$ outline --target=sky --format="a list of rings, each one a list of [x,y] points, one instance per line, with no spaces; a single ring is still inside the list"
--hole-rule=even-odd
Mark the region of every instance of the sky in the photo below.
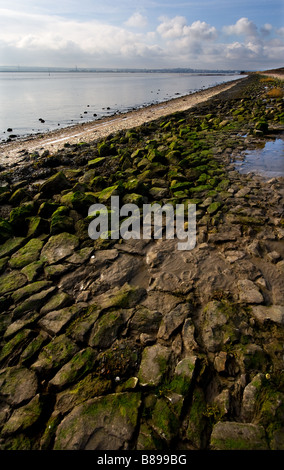
[[[0,66],[22,66],[116,68],[177,68],[243,70],[263,70],[281,67],[284,63],[284,0],[196,0],[190,1],[148,0],[0,0]]]

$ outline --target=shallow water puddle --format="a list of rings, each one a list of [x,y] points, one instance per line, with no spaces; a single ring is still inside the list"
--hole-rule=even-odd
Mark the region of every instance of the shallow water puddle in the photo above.
[[[266,142],[263,147],[254,150],[248,151],[245,154],[244,160],[235,163],[235,166],[238,171],[243,174],[247,174],[253,172],[261,175],[266,178],[270,178],[284,176],[284,137],[282,138],[278,138],[273,141]]]

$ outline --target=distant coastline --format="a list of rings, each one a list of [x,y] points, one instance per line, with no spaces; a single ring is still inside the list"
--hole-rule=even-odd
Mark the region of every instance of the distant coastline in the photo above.
[[[217,70],[182,68],[145,69],[135,68],[90,68],[76,67],[78,66],[68,68],[64,67],[40,67],[18,66],[0,66],[0,72],[43,72],[47,73],[66,72],[72,72],[85,73],[83,72],[105,73],[109,72],[110,73],[187,73],[211,75],[212,74],[216,75],[217,74],[223,75],[232,74],[238,74],[247,73],[247,71],[241,70]]]

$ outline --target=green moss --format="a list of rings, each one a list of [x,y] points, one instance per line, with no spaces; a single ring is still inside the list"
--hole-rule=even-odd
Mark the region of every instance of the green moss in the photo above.
[[[1,218],[0,219],[0,244],[3,243],[12,236],[13,230],[11,224],[7,221]]]
[[[0,354],[0,363],[6,360],[13,353],[15,356],[16,352],[20,352],[23,346],[29,339],[32,333],[30,329],[25,329],[23,330],[22,330],[2,347]]]
[[[26,265],[21,271],[27,278],[29,282],[33,282],[41,271],[43,267],[44,263],[41,261],[35,261],[30,264]]]
[[[37,238],[33,238],[22,248],[13,254],[9,262],[10,267],[20,269],[29,264],[37,260],[39,256],[41,250],[43,246],[43,242]]]
[[[107,159],[104,157],[98,157],[92,160],[88,161],[88,167],[91,168],[95,168],[99,166],[101,166],[101,164]]]
[[[53,413],[47,422],[46,427],[42,436],[40,449],[42,450],[46,450],[50,449],[54,439],[57,428],[61,420],[62,419],[60,414],[58,413],[59,414]]]
[[[151,424],[160,437],[164,439],[169,443],[173,437],[177,435],[180,424],[178,418],[172,409],[169,401],[164,398],[157,399],[157,401],[152,414]]]
[[[215,214],[222,206],[223,205],[219,202],[214,202],[212,203],[211,203],[207,209],[207,211],[211,216]]]
[[[28,345],[23,351],[20,358],[20,362],[24,364],[32,360],[41,349],[46,341],[48,336],[44,333],[39,333],[37,337],[30,341]]]
[[[16,237],[9,239],[1,246],[0,247],[0,258],[12,255],[15,252],[23,245],[26,239],[23,237]]]
[[[13,291],[18,289],[23,286],[27,283],[27,279],[25,275],[16,271],[11,271],[11,272],[4,274],[0,277],[0,295],[6,294]]]
[[[192,404],[190,409],[189,416],[188,427],[186,433],[187,438],[199,449],[202,447],[203,437],[203,432],[204,432],[207,420],[206,421],[205,415],[207,407],[203,391],[197,387],[193,392]]]
[[[34,215],[35,209],[36,211],[34,202],[28,202],[23,204],[19,207],[15,207],[10,213],[9,220],[9,222],[15,232],[16,230],[18,234],[26,233],[27,227],[26,219],[31,216]]]
[[[16,303],[25,298],[30,296],[51,285],[51,282],[47,281],[39,281],[32,283],[25,286],[15,291],[12,295],[13,301]]]
[[[0,445],[0,449],[2,450],[6,450],[13,451],[11,450],[17,451],[21,451],[32,450],[33,442],[30,438],[23,434],[19,434],[17,435],[7,439],[2,443]]]
[[[4,258],[0,258],[0,274],[4,271],[7,265],[9,258],[10,257],[6,257]]]

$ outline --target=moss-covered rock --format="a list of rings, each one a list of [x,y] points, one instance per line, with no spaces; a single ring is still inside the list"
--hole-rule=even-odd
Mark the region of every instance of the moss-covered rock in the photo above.
[[[12,194],[8,202],[14,206],[16,206],[18,205],[25,200],[28,200],[29,198],[30,197],[28,192],[23,188],[19,188]]]
[[[68,294],[64,292],[59,292],[55,294],[54,294],[41,309],[40,312],[41,314],[45,314],[51,311],[57,310],[62,308],[72,303],[72,297]]]
[[[2,436],[7,436],[15,433],[24,432],[28,429],[35,425],[39,420],[42,414],[43,410],[43,401],[38,393],[29,403],[15,410],[10,417],[3,427],[1,432]]]
[[[64,206],[60,206],[52,215],[52,216],[50,224],[50,231],[51,235],[55,235],[60,233],[62,232],[66,232],[70,233],[74,232],[74,220],[68,215],[67,214],[69,213],[69,209]]]
[[[106,159],[105,157],[98,157],[89,161],[88,162],[88,166],[90,169],[95,168],[101,166]]]
[[[87,215],[89,207],[96,201],[96,198],[94,194],[90,192],[74,191],[76,192],[69,192],[61,197],[61,203],[66,206],[70,208],[72,208],[81,214],[85,216]]]
[[[169,389],[177,393],[185,396],[187,395],[192,382],[192,381],[196,367],[197,358],[194,356],[188,356],[180,361],[177,365],[174,372],[174,376],[169,386]]]
[[[20,269],[26,266],[35,261],[39,258],[40,252],[43,246],[43,242],[37,238],[33,238],[23,247],[21,248],[15,253],[11,256],[9,263],[10,267],[14,269],[15,268]]]
[[[2,398],[4,398],[6,402],[13,406],[18,406],[27,401],[33,398],[37,392],[38,386],[38,381],[35,372],[31,371],[24,367],[20,366],[14,366],[1,370],[0,375],[1,390],[1,394]]]
[[[49,233],[49,225],[48,221],[38,216],[35,216],[27,218],[28,226],[27,237],[33,237],[33,238],[45,233]]]
[[[57,288],[54,286],[50,287],[30,296],[22,302],[17,306],[15,308],[13,311],[13,318],[16,319],[20,317],[26,313],[26,312],[34,310],[38,311],[44,304],[55,290]]]
[[[12,293],[12,298],[15,303],[17,303],[25,298],[30,296],[49,286],[51,286],[52,282],[44,280],[43,281],[39,281],[31,283],[25,286],[18,289]]]
[[[61,191],[70,187],[70,184],[66,177],[62,171],[59,171],[59,172],[52,176],[46,181],[42,184],[40,188],[40,192],[48,196],[52,196],[51,195],[60,193]]]
[[[33,282],[40,273],[42,271],[44,263],[42,261],[38,260],[39,261],[35,261],[25,266],[21,271],[27,278],[29,282]]]
[[[28,226],[27,220],[26,219],[34,215],[36,208],[34,202],[27,202],[18,207],[15,207],[10,213],[9,222],[11,225],[13,229],[15,234],[19,235],[26,234]]]
[[[207,211],[211,216],[217,213],[215,212],[219,212],[217,211],[222,207],[222,203],[217,201],[215,202],[213,202],[208,206]]]
[[[24,274],[17,271],[12,271],[2,275],[0,278],[0,295],[6,294],[16,290],[23,286],[27,283],[27,279],[25,275]]]
[[[85,375],[90,372],[94,369],[94,362],[96,355],[95,351],[91,348],[83,349],[76,354],[74,356],[68,363],[63,366],[51,380],[49,383],[49,385],[58,389],[61,389],[81,379]]]
[[[211,449],[218,450],[268,450],[264,428],[255,424],[248,423],[230,422],[220,422],[215,425],[212,432],[210,441]]]
[[[66,363],[78,352],[78,348],[75,343],[68,338],[64,335],[60,335],[56,337],[43,348],[40,353],[37,360],[32,364],[31,369],[39,373],[46,373],[50,371],[54,372],[64,365]]]
[[[140,367],[138,374],[139,381],[142,386],[149,385],[155,386],[159,384],[165,376],[168,369],[168,364],[171,353],[170,349],[168,347],[157,344],[155,345],[146,347],[143,351],[142,356]]]
[[[17,333],[13,338],[7,338],[7,341],[3,346],[0,353],[0,363],[6,364],[8,360],[9,362],[9,357],[15,358],[16,357],[20,354],[22,350],[25,345],[30,339],[32,336],[32,331],[27,328],[25,328]]]
[[[73,409],[71,413],[61,422],[57,429],[54,447],[55,450],[72,450],[77,449],[94,450],[103,448],[106,450],[118,450],[124,446],[127,447],[135,431],[141,401],[141,397],[139,393],[132,393],[126,392],[119,394],[112,394],[102,397],[89,400]],[[76,433],[71,431],[76,429]]]
[[[5,242],[1,247],[0,245],[0,258],[8,256],[10,256],[20,248],[25,243],[26,239],[25,237],[13,237]]]
[[[97,196],[98,196],[98,200],[102,203],[106,203],[109,202],[111,197],[120,195],[122,192],[123,188],[122,184],[115,184],[115,185],[108,187],[102,190]]]
[[[179,420],[176,414],[172,408],[170,402],[165,398],[163,397],[158,399],[152,413],[151,421],[151,425],[155,431],[162,439],[166,441],[168,446],[173,438],[173,437],[177,435],[177,431],[179,427]]]
[[[125,309],[112,312],[108,312],[103,315],[95,324],[91,332],[89,340],[89,345],[92,347],[102,348],[106,348],[110,346],[114,341],[117,337],[118,332],[120,328],[124,325],[133,313],[131,309]]]
[[[0,219],[0,244],[3,243],[12,236],[13,232],[13,230],[11,224],[7,221],[1,218]]]
[[[78,247],[79,243],[79,239],[75,235],[64,232],[57,235],[51,236],[48,241],[44,246],[41,252],[41,256],[40,257],[42,261],[46,261],[50,264],[55,263],[63,259],[72,254],[74,250]]]
[[[139,194],[133,193],[129,193],[131,194],[125,194],[127,195],[123,196],[123,204],[134,204],[138,206],[140,206],[143,204],[144,200],[143,196]]]
[[[204,443],[204,432],[206,425],[206,419],[205,415],[206,411],[206,402],[203,390],[199,388],[195,388],[193,394],[192,401],[190,409],[188,416],[188,426],[186,431],[186,435],[190,442],[192,442],[195,447],[202,450]]]
[[[50,217],[55,211],[59,206],[57,203],[54,203],[49,201],[45,201],[43,202],[42,202],[38,210],[38,216],[43,218],[46,219],[50,218]]]

